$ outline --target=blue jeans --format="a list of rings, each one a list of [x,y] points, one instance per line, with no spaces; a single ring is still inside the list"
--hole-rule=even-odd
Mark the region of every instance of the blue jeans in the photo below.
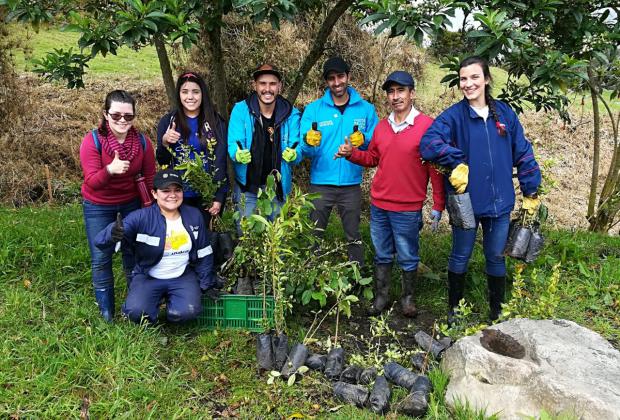
[[[159,304],[162,297],[167,297],[167,319],[171,322],[182,322],[196,319],[201,312],[201,292],[197,276],[193,269],[187,268],[180,277],[171,279],[158,279],[142,273],[135,274],[131,283],[126,300],[122,308],[123,313],[134,322],[139,323],[144,316],[152,323],[156,323],[159,310]]]
[[[235,182],[233,193],[233,201],[235,205],[235,210],[239,212],[240,216],[246,218],[253,214],[256,207],[257,199],[257,194],[249,192],[243,192],[237,183]],[[273,210],[271,216],[266,216],[267,220],[272,221],[279,215],[282,206],[284,205],[284,201],[280,201],[277,197],[272,200]],[[241,234],[239,222],[237,220],[237,225],[238,233]],[[264,186],[260,187],[264,189]]]
[[[83,200],[83,212],[85,228],[91,256],[91,262],[92,280],[94,288],[100,289],[114,287],[112,263],[112,256],[115,248],[110,246],[109,250],[104,251],[95,246],[94,241],[96,235],[108,225],[116,220],[117,212],[120,212],[123,218],[131,212],[140,208],[140,203],[137,199],[129,203],[113,205],[102,205]],[[134,268],[134,258],[130,249],[122,249],[123,268],[127,272]]]
[[[419,233],[422,226],[422,216],[421,211],[404,211],[400,212],[383,210],[371,204],[371,214],[370,229],[371,237],[375,251],[375,255],[374,260],[375,264],[391,264],[395,253],[397,256],[397,262],[404,271],[416,271],[420,260],[419,255]]]
[[[497,217],[476,217],[476,228],[468,230],[452,227],[453,236],[452,249],[448,263],[448,269],[453,272],[458,274],[466,272],[469,260],[473,251],[475,243],[477,230],[477,226],[481,223],[483,234],[483,251],[485,256],[486,274],[499,277],[505,276],[506,270],[504,251],[508,235],[510,219],[510,213]]]

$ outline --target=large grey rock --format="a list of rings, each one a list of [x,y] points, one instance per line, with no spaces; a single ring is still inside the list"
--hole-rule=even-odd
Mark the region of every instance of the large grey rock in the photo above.
[[[454,406],[457,400],[469,402],[472,407],[486,410],[487,414],[498,413],[501,419],[521,419],[525,416],[539,416],[542,409],[554,415],[562,413],[571,414],[580,419],[620,419],[620,353],[598,334],[571,321],[514,319],[489,327],[510,335],[525,348],[525,356],[520,359],[501,355],[486,349],[480,343],[481,333],[458,340],[452,347],[444,352],[441,366],[451,375],[446,396],[447,405]]]

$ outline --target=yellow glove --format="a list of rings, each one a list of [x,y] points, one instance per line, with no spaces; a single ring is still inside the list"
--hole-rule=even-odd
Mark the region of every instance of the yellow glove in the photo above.
[[[308,130],[308,131],[305,136],[305,140],[308,145],[315,147],[320,145],[321,140],[322,136],[320,131],[313,129]]]
[[[536,196],[533,197],[523,196],[522,208],[527,211],[529,215],[534,215],[536,211],[540,205],[540,199]]]
[[[240,163],[243,164],[247,164],[251,162],[251,154],[250,150],[246,149],[238,149],[235,155],[235,160]]]
[[[293,148],[287,147],[282,153],[282,157],[286,162],[290,162],[294,161],[297,157],[297,153],[295,149]]]
[[[349,137],[352,146],[357,147],[363,145],[364,141],[364,135],[359,131],[353,131]]]
[[[454,188],[457,194],[461,194],[465,192],[468,183],[468,179],[469,169],[467,165],[462,162],[453,169],[449,178],[449,181]]]

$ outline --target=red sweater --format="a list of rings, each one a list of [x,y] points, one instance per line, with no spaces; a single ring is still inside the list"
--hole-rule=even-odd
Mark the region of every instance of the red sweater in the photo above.
[[[443,176],[428,164],[423,164],[419,150],[420,140],[425,132],[432,123],[433,119],[423,114],[417,114],[413,124],[398,133],[394,133],[387,119],[381,120],[375,129],[368,150],[364,151],[354,148],[349,160],[354,163],[368,167],[378,167],[371,184],[371,203],[377,207],[389,211],[418,211],[422,209],[426,197],[429,177],[432,183],[433,197],[433,209],[443,211],[445,207],[444,183]]]
[[[80,161],[84,177],[84,181],[81,188],[83,198],[95,204],[110,205],[127,203],[139,197],[134,178],[139,173],[143,173],[148,188],[152,190],[154,174],[156,170],[154,152],[150,139],[146,138],[146,147],[143,151],[141,146],[138,153],[130,163],[128,171],[121,175],[110,175],[105,167],[112,162],[114,157],[110,155],[101,147],[101,154],[96,148],[91,130],[82,140],[80,148]]]

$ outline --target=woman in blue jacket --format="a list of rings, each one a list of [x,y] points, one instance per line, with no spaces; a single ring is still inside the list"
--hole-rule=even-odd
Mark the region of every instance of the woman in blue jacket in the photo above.
[[[506,268],[503,254],[508,235],[510,213],[515,205],[515,193],[512,180],[513,167],[517,167],[517,174],[523,199],[523,208],[533,213],[540,203],[536,194],[541,181],[541,174],[530,143],[525,137],[523,129],[515,113],[508,104],[492,98],[490,92],[491,77],[488,63],[480,57],[469,57],[459,64],[459,86],[465,98],[439,115],[421,140],[420,149],[423,158],[451,170],[446,191],[450,194],[469,192],[477,226],[481,224],[483,232],[483,247],[486,263],[490,308],[490,320],[496,320],[501,312],[501,305],[504,299]],[[463,229],[453,226],[452,248],[448,263],[448,282],[449,324],[453,321],[454,311],[463,295],[465,277],[469,260],[475,243],[477,229]]]
[[[160,119],[157,130],[157,143],[156,156],[158,164],[175,167],[182,152],[182,145],[190,146],[193,150],[189,157],[194,159],[194,153],[204,153],[204,170],[213,174],[215,181],[221,183],[214,197],[202,197],[185,183],[184,188],[184,203],[200,208],[208,225],[211,217],[221,214],[229,187],[227,176],[227,131],[226,122],[215,110],[208,93],[206,85],[202,77],[196,73],[190,72],[182,74],[177,80],[176,87],[178,108],[170,112]]]
[[[157,203],[152,206],[134,211],[123,220],[118,219],[99,233],[95,239],[95,244],[102,249],[112,248],[119,240],[123,247],[128,247],[134,250],[136,264],[134,267],[126,301],[122,308],[123,313],[134,322],[139,322],[144,318],[153,323],[157,321],[160,300],[164,297],[167,301],[167,317],[170,322],[191,321],[201,313],[201,291],[216,299],[218,294],[212,272],[213,255],[204,219],[198,209],[183,204],[183,189],[180,174],[172,169],[166,169],[157,173],[154,179],[154,189],[152,193]]]

